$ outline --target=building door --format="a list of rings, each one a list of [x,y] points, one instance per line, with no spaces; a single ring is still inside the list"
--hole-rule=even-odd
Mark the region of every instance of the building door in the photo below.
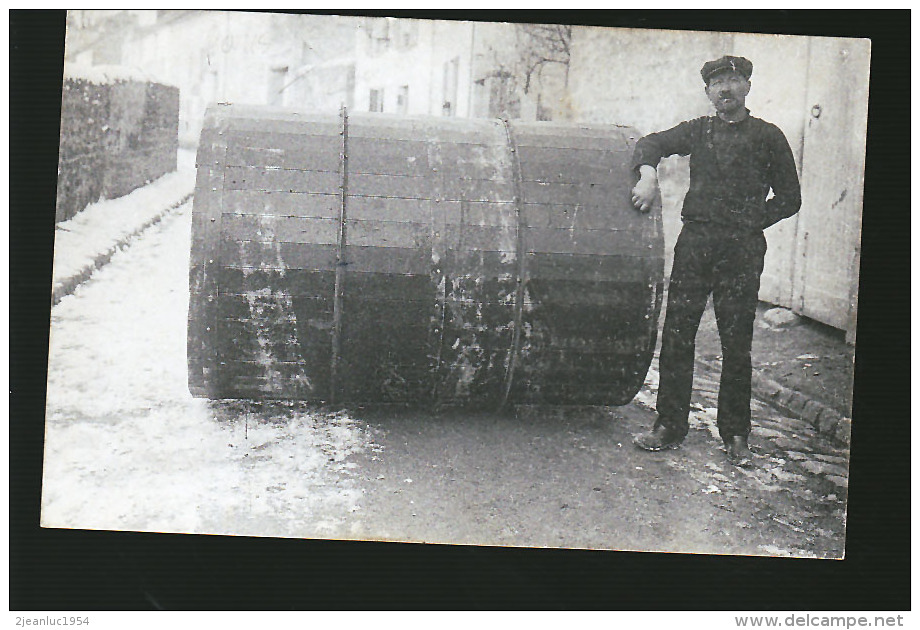
[[[372,89],[369,92],[369,112],[384,112],[384,88]]]
[[[810,41],[806,120],[802,157],[802,177],[803,203],[798,225],[792,287],[792,309],[796,312],[848,332],[851,339],[855,333],[856,298],[857,293],[868,92],[868,41],[815,38]]]

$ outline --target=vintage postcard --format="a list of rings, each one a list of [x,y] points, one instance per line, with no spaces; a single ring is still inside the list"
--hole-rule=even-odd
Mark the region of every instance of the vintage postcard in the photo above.
[[[178,10],[73,10],[67,14],[42,495],[42,527],[56,528],[820,558],[844,558],[870,44],[862,39],[376,17]]]

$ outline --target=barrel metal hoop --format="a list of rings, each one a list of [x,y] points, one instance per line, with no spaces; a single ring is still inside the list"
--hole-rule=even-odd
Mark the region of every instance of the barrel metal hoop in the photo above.
[[[526,280],[526,259],[525,242],[526,222],[524,212],[523,176],[513,128],[508,118],[501,118],[505,132],[512,171],[514,191],[514,203],[516,215],[516,243],[518,267],[517,272],[517,284],[515,294],[512,339],[504,380],[503,395],[498,409],[503,409],[508,403],[513,383],[514,374],[519,360],[523,322],[524,295]]]
[[[341,132],[342,140],[340,157],[341,189],[341,202],[339,210],[338,223],[339,230],[337,247],[334,285],[333,308],[332,349],[331,355],[329,403],[335,405],[337,389],[337,374],[341,351],[341,338],[344,284],[344,278],[346,267],[347,223],[348,161],[348,117],[346,108],[343,104],[340,112],[342,128]]]

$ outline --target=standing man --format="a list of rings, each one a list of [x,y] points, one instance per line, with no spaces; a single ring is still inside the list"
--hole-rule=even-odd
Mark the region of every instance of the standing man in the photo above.
[[[780,128],[750,115],[744,103],[751,87],[752,63],[743,57],[726,56],[704,64],[701,70],[707,96],[715,107],[716,116],[706,116],[681,123],[672,129],[647,135],[637,143],[633,162],[641,177],[633,190],[632,202],[641,211],[649,211],[658,193],[657,166],[662,157],[677,154],[690,157],[690,186],[682,207],[683,226],[675,246],[660,357],[660,377],[656,419],[652,430],[636,436],[634,442],[639,448],[654,451],[678,447],[687,434],[695,356],[695,338],[708,297],[711,293],[723,352],[717,424],[730,460],[737,465],[749,462],[752,334],[766,245],[763,229],[797,213],[802,200],[793,154]]]

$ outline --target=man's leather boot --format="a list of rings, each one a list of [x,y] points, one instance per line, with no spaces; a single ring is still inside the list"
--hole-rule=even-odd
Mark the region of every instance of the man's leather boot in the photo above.
[[[650,431],[641,433],[634,436],[634,443],[638,448],[649,451],[658,451],[678,448],[681,444],[685,436],[676,430],[669,428],[662,424],[659,424]]]
[[[730,437],[724,441],[729,461],[735,465],[742,466],[751,464],[753,455],[748,446],[747,437],[740,435]]]

